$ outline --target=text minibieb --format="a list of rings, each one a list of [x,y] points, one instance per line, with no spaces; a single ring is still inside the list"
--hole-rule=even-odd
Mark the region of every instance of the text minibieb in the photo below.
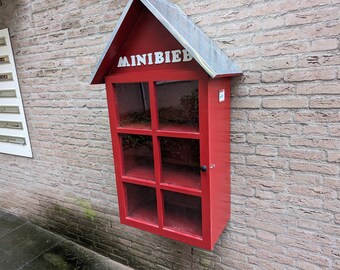
[[[167,63],[189,62],[193,60],[193,58],[189,52],[185,49],[181,50],[175,50],[162,52],[160,51],[152,53],[147,53],[139,55],[140,54],[134,55],[129,56],[131,57],[124,56],[120,57],[118,63],[117,67],[132,67],[146,65],[156,65],[165,63]]]

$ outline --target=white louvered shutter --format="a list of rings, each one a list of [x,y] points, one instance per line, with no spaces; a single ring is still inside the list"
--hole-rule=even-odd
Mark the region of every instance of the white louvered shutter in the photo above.
[[[27,157],[32,157],[32,151],[28,132],[24,110],[17,76],[13,53],[10,40],[8,29],[0,30],[0,153],[10,154]]]

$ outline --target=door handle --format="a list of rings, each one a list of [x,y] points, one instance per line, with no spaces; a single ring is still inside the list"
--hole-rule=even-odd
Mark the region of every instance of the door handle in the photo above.
[[[202,172],[206,172],[207,170],[207,166],[203,165],[200,167],[200,169]]]

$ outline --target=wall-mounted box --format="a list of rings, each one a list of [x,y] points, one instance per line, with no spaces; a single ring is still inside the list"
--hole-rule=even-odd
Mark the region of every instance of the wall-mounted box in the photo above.
[[[128,225],[206,249],[212,249],[230,218],[230,161],[229,157],[230,107],[230,77],[240,75],[241,71],[229,59],[201,30],[196,27],[178,7],[164,0],[130,0],[98,65],[92,79],[92,84],[106,83],[119,203],[121,222]]]

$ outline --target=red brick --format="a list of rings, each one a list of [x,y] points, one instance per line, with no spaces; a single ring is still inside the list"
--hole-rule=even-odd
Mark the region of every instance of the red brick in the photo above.
[[[277,150],[275,147],[269,146],[262,146],[260,145],[256,147],[256,155],[271,156],[277,156],[278,151]]]
[[[339,173],[339,169],[337,165],[322,163],[301,162],[298,161],[290,161],[290,169],[293,170],[301,171],[312,172],[330,175],[335,175]]]
[[[279,254],[273,253],[269,254],[268,252],[261,250],[260,249],[257,253],[257,256],[266,260],[273,262],[283,264],[277,268],[277,267],[274,269],[282,269],[286,269],[287,265],[291,266],[295,266],[295,259],[292,258],[281,253]]]
[[[331,80],[336,78],[337,70],[334,68],[316,68],[314,69],[299,70],[295,70],[285,71],[285,73],[284,80],[288,82],[310,81],[317,80]]]
[[[338,151],[330,151],[329,150],[327,159],[329,162],[333,162],[340,163],[340,150]]]
[[[288,143],[288,139],[284,137],[278,136],[273,136],[257,134],[256,135],[250,134],[247,137],[247,141],[252,144],[271,145],[287,145]]]
[[[276,84],[274,85],[266,84],[262,86],[255,86],[250,88],[249,91],[249,95],[252,96],[270,96],[285,95],[289,95],[293,94],[295,90],[295,86],[290,84],[282,84],[278,85]]]
[[[313,206],[309,207],[302,207],[298,206],[298,207],[288,205],[288,207],[287,207],[291,213],[297,217],[305,219],[315,220],[319,220],[319,222],[329,222],[334,219],[333,218],[333,214],[332,214],[328,212],[323,209],[313,208]],[[314,250],[315,248],[315,244],[311,241],[306,241],[309,245],[311,242],[314,246]],[[295,238],[297,238],[296,235]]]
[[[311,124],[309,125],[304,125],[302,129],[303,133],[303,134],[308,135],[321,136],[328,135],[328,129],[327,125],[323,124]]]
[[[325,159],[325,155],[324,151],[318,150],[303,149],[285,148],[279,148],[279,156],[287,158],[299,159],[312,160],[323,160]]]
[[[242,120],[247,119],[247,115],[246,112],[238,110],[233,110],[231,113],[231,119],[232,117],[233,121],[238,120]]]
[[[249,120],[255,121],[257,122],[261,121],[266,122],[275,122],[284,123],[292,121],[292,115],[290,111],[274,110],[256,110],[254,111],[249,111],[248,116],[249,114]]]
[[[278,194],[277,197],[278,201],[282,202],[282,203],[296,206],[309,207],[312,205],[316,208],[322,208],[323,202],[322,200],[318,198],[308,197],[304,197],[300,195],[289,194],[285,194],[281,193],[282,194]]]
[[[267,135],[274,134],[288,135],[297,134],[299,129],[299,126],[296,124],[276,123],[265,123],[261,122],[257,124],[255,124],[254,129],[257,133],[262,133]]]
[[[329,200],[330,199],[333,199],[337,197],[336,193],[333,189],[319,185],[317,186],[303,185],[298,183],[290,185],[288,189],[289,193],[293,196],[300,197],[301,195],[306,197],[306,202],[308,198],[312,199],[312,197],[316,198],[320,198],[320,196],[327,196]],[[318,204],[320,209],[322,207],[323,203],[323,201]],[[310,205],[308,206],[312,205],[314,204],[308,204]]]
[[[253,124],[249,122],[237,122],[235,121],[231,123],[231,131],[234,132],[239,132],[241,130],[244,132],[249,132],[253,131]]]
[[[249,154],[253,154],[255,152],[254,147],[248,145],[248,144],[243,145],[237,144],[233,144],[232,142],[231,146],[231,150],[230,148],[231,153],[238,153]]]
[[[247,179],[247,184],[252,187],[255,187],[257,191],[261,190],[262,191],[268,191],[272,193],[284,192],[286,189],[286,184],[279,181],[270,181],[265,179],[257,178],[254,177],[248,180]]]
[[[315,51],[334,50],[338,48],[338,41],[335,37],[334,39],[322,39],[314,40],[312,43],[311,50],[314,51]]]
[[[331,37],[335,37],[340,34],[340,30],[337,23],[336,22],[331,20],[324,23],[317,24],[313,24],[303,27],[301,27],[301,37],[302,39],[306,38],[315,40],[317,38]]]
[[[256,177],[264,179],[273,179],[274,175],[274,172],[270,169],[264,168],[260,168],[248,166],[244,166],[236,165],[238,166],[234,166],[236,174],[247,176]]]
[[[254,37],[252,41],[256,44],[286,41],[297,40],[300,36],[300,29],[298,28],[285,28],[282,30],[277,30],[267,31],[262,34],[259,34]]]
[[[310,108],[340,108],[340,96],[325,96],[321,97],[312,97],[310,100]]]
[[[330,111],[324,110],[322,111],[303,111],[295,113],[294,119],[296,122],[307,123],[313,123],[313,124],[318,122],[323,123],[335,123],[340,121],[340,112],[338,111]]]
[[[286,168],[287,164],[286,161],[279,158],[266,157],[256,156],[248,156],[247,155],[246,160],[247,165],[256,165],[261,167],[278,168]]]
[[[301,260],[297,260],[296,265],[299,269],[306,270],[320,270],[320,267],[316,265],[315,264],[314,262],[312,263]]]
[[[260,108],[261,103],[261,99],[257,98],[236,98],[236,97],[231,100],[231,106],[232,108],[243,109],[247,108],[251,109]]]
[[[293,13],[288,14],[285,21],[287,25],[292,26],[290,25],[310,24],[328,20],[335,20],[338,18],[338,14],[339,10],[337,7],[329,7],[331,8],[327,8],[319,9],[317,13],[313,10],[299,12]],[[306,6],[303,7],[306,8],[312,3],[308,1],[304,1],[306,5]],[[303,6],[303,4],[300,5]]]
[[[337,148],[339,145],[339,141],[335,139],[327,138],[317,138],[319,137],[311,138],[295,137],[291,137],[290,141],[290,145],[295,146],[302,146],[312,148],[331,149],[329,150],[337,149]]]
[[[336,224],[340,224],[340,214],[336,214],[335,217],[335,222]],[[340,262],[340,261],[339,260],[339,262]],[[340,267],[340,264],[339,265]]]
[[[340,182],[337,177],[331,177],[327,176],[329,177],[325,177],[324,182],[326,187],[329,187],[335,190],[339,190],[340,188]]]
[[[328,5],[333,5],[338,3],[337,0],[301,0],[300,5],[302,6],[300,7],[307,8],[312,7],[319,8]],[[336,10],[335,11],[336,13]],[[327,16],[326,17],[327,19]]]
[[[261,22],[262,22],[261,27],[262,25],[262,29],[267,29],[278,28],[283,26],[285,22],[285,17],[283,16],[272,16],[274,17],[263,18]]]
[[[290,108],[307,108],[309,103],[307,98],[303,97],[297,97],[295,98],[269,98],[263,99],[262,104],[263,107],[266,108],[283,108],[281,109]]]
[[[281,81],[283,79],[283,75],[282,72],[278,71],[268,71],[266,72],[262,72],[261,77],[261,82],[268,83],[273,83]]]
[[[231,142],[236,143],[241,143],[246,142],[246,135],[244,134],[231,134],[230,136]]]
[[[249,65],[249,69],[253,71],[262,70],[277,70],[281,71],[283,69],[287,69],[292,68],[296,66],[296,59],[290,55],[288,55],[284,57],[273,57],[262,59],[253,59],[251,62],[247,61]]]
[[[283,1],[273,2],[271,5],[272,10],[275,10],[280,11],[279,14],[294,10],[298,10],[300,6],[298,5],[300,4],[295,1],[291,0],[286,0],[288,1]],[[268,11],[268,4],[266,3],[260,3],[260,4],[253,6],[252,7],[252,13],[251,11],[252,16],[257,16],[266,15]]]
[[[293,184],[297,184],[297,183],[301,185],[303,184],[308,185],[317,185],[317,186],[321,185],[322,181],[322,177],[319,175],[314,174],[302,171],[303,172],[293,171],[288,172],[277,172],[275,173],[275,177],[276,181],[279,181],[284,182],[290,185]]]
[[[321,83],[323,84],[319,83],[310,84],[306,83],[308,84],[300,84],[298,85],[296,90],[297,92],[297,94],[307,95],[326,94],[340,94],[340,88],[338,84],[336,83],[327,84]]]
[[[284,55],[297,54],[302,53],[308,50],[309,45],[304,43],[293,41],[289,41],[289,42],[266,44],[261,46],[261,51],[263,56],[273,56]]]
[[[254,220],[253,226],[255,229],[259,229],[278,234],[283,232],[286,231],[286,226],[283,224],[277,224],[277,226],[274,224],[270,222],[270,213],[266,212],[267,216],[268,214],[268,219],[264,221]],[[282,207],[282,204],[279,205],[278,203],[276,204],[272,202],[269,200],[264,200],[256,198],[249,198],[249,202],[252,203],[265,211],[268,206],[271,205],[276,208],[277,205],[278,207],[278,211],[281,211]],[[284,247],[278,245],[276,249],[275,250],[280,250]],[[257,239],[260,241],[259,245],[263,244],[261,240]],[[268,242],[266,244],[270,245],[272,243]],[[249,244],[251,245],[251,243],[249,240]],[[256,243],[258,243],[257,240]],[[272,251],[275,252],[274,250]]]

